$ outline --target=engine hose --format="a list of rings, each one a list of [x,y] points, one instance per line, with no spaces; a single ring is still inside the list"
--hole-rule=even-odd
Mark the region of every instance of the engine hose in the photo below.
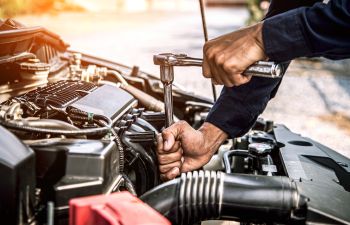
[[[120,138],[116,135],[115,136],[115,142],[117,146],[119,153],[119,170],[122,174],[124,172],[125,162],[125,154],[124,149],[121,142]]]
[[[211,219],[228,220],[236,220],[248,222],[288,222],[297,220],[302,221],[305,217],[305,211],[306,199],[299,195],[295,183],[286,177],[279,177],[275,176],[271,177],[254,175],[234,174],[226,174],[222,172],[206,171],[193,171],[195,172],[183,173],[180,178],[169,181],[158,186],[141,196],[142,200],[170,220],[174,224],[192,224]]]
[[[226,173],[230,173],[232,172],[231,169],[230,157],[234,156],[243,157],[254,157],[254,156],[250,154],[247,150],[232,150],[225,152],[223,155],[223,160],[225,171]]]
[[[89,122],[92,122],[101,127],[103,127],[107,126],[105,122],[106,121],[102,121],[95,119],[89,119],[86,117],[78,115],[70,115],[69,118],[73,121]]]
[[[122,176],[124,180],[124,183],[125,187],[132,195],[137,196],[137,195],[136,191],[132,182],[126,174],[122,173]]]
[[[101,120],[93,119],[92,120],[87,118],[87,117],[80,116],[74,115],[70,115],[69,118],[70,119],[73,121],[89,122],[93,122],[95,124],[100,127],[104,127],[108,126],[105,121]]]
[[[103,135],[108,133],[112,130],[108,127],[92,128],[80,130],[65,130],[55,129],[41,128],[33,127],[25,125],[25,121],[23,122],[9,122],[4,120],[0,120],[0,124],[5,127],[11,129],[28,132],[37,133],[47,134],[58,135],[72,136],[93,135]]]
[[[112,70],[107,70],[107,74],[112,76],[118,80],[121,84],[121,88],[128,92],[141,102],[140,103],[150,110],[160,112],[164,111],[164,103],[160,101],[154,97],[145,92],[140,90],[133,86],[128,84],[128,83],[120,73],[116,71]]]
[[[55,130],[56,129],[67,130],[76,131],[80,129],[66,122],[58,120],[50,119],[28,119],[30,118],[23,120],[20,121],[25,125],[31,127],[40,128],[51,129]]]
[[[81,110],[74,108],[71,107],[67,109],[68,113],[68,114],[70,117],[74,117],[79,120],[87,120],[85,121],[94,120],[102,120],[106,122],[107,126],[111,126],[112,122],[112,120],[111,119],[107,117],[102,115],[85,112]]]
[[[68,116],[73,120],[84,121],[88,121],[88,118],[84,116],[79,115],[75,115],[72,114]]]

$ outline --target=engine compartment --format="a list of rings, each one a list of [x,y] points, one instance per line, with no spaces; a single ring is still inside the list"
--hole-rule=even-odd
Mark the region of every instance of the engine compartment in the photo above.
[[[132,68],[113,62],[67,50],[68,46],[56,35],[42,28],[26,28],[18,24],[0,34],[0,45],[7,48],[1,48],[0,69],[2,75],[0,79],[0,174],[3,179],[0,194],[0,210],[4,224],[45,224],[52,220],[56,224],[68,224],[69,200],[78,197],[112,193],[126,190],[139,197],[158,211],[163,213],[162,201],[170,196],[180,208],[163,214],[175,224],[193,224],[205,219],[230,219],[250,223],[350,223],[350,213],[347,205],[350,201],[350,160],[323,145],[289,131],[286,127],[261,119],[257,121],[251,131],[241,138],[229,139],[220,147],[218,152],[203,169],[210,172],[194,172],[177,179],[176,188],[187,188],[188,196],[165,193],[164,199],[160,198],[168,184],[160,182],[156,152],[156,135],[162,131],[165,123],[162,84],[157,77],[143,72],[136,67]],[[174,112],[177,118],[185,121],[195,128],[201,126],[213,104],[211,100],[188,92],[175,85],[174,90]],[[236,198],[235,189],[222,192],[224,202],[235,207],[219,208],[227,210],[221,215],[215,207],[222,204],[213,194],[213,201],[205,199],[213,204],[206,209],[212,212],[202,217],[198,216],[206,206],[196,206],[190,191],[196,191],[191,182],[199,182],[209,176],[212,180],[207,180],[207,191],[214,190],[224,175],[231,179],[221,181],[241,190],[238,195],[255,196],[251,198]],[[297,197],[297,203],[286,206],[278,202],[278,193],[282,193],[283,202],[288,202],[284,192],[287,182],[290,186],[291,199]]]
[[[151,112],[135,107],[137,102],[132,95],[115,85],[105,84],[100,85],[80,80],[63,80],[51,83],[5,101],[1,106],[2,124],[16,134],[35,154],[36,189],[41,192],[36,196],[39,204],[50,201],[54,203],[57,215],[63,214],[67,218],[68,201],[75,197],[102,194],[107,194],[125,189],[132,193],[140,195],[159,183],[159,177],[155,152],[155,135],[159,130],[155,127],[160,123],[164,123],[164,114],[160,112]]]

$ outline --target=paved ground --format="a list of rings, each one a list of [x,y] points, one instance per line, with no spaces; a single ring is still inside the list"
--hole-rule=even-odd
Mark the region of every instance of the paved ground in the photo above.
[[[152,54],[164,52],[170,52],[187,53],[192,56],[201,56],[202,52],[203,39],[198,9],[194,9],[186,11],[175,11],[142,13],[100,14],[64,14],[56,16],[28,17],[19,18],[21,22],[30,25],[42,25],[59,34],[77,50],[107,58],[129,65],[138,65],[141,69],[153,73],[158,73],[158,68],[152,64]],[[299,61],[293,63],[281,86],[276,98],[271,101],[263,116],[276,122],[285,124],[294,131],[314,139],[350,157],[350,80],[349,71],[337,70],[331,70],[324,64]],[[244,24],[247,14],[246,9],[208,9],[209,37],[214,37],[238,28]],[[176,81],[192,91],[209,96],[211,92],[209,82],[202,78],[199,69],[186,69],[176,69]]]

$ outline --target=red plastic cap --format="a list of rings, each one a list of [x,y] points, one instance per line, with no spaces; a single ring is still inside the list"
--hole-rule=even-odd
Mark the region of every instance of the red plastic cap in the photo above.
[[[70,213],[69,217],[70,225],[170,225],[171,223],[164,217],[152,208],[128,192],[121,192],[108,195],[104,195],[94,196],[72,199],[69,204],[70,206]]]

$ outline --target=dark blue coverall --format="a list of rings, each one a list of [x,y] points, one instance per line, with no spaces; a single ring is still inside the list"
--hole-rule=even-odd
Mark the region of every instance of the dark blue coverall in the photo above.
[[[263,40],[266,54],[270,60],[278,62],[283,62],[291,60],[298,57],[324,57],[332,59],[339,59],[350,58],[350,0],[330,0],[327,5],[319,1],[305,0],[276,0],[272,1],[263,26]],[[254,124],[259,115],[263,112],[269,100],[274,97],[278,89],[281,79],[273,79],[256,77],[252,77],[251,81],[241,86],[229,88],[224,87],[217,101],[214,105],[209,114],[206,121],[211,123],[223,130],[232,138],[241,136],[247,132]]]

